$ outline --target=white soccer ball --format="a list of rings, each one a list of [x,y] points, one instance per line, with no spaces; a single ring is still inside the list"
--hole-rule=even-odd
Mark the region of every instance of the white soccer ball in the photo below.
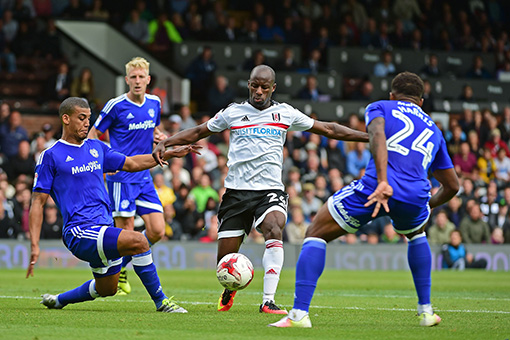
[[[218,264],[217,269],[217,277],[220,283],[224,288],[235,291],[237,290],[241,290],[247,287],[253,278],[254,272],[253,266],[250,260],[245,255],[238,253],[230,253],[223,257]]]

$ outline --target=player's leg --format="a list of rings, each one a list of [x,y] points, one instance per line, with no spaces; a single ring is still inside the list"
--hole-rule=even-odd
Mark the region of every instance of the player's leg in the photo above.
[[[137,184],[133,184],[111,181],[107,179],[107,185],[109,197],[112,205],[112,214],[114,218],[116,227],[125,230],[134,231],[134,218],[136,211],[135,199],[138,194],[139,189]],[[131,261],[131,255],[127,256],[124,256],[122,260],[122,267],[119,278],[118,291],[118,295],[125,295],[131,293],[131,287],[127,279],[127,272],[126,267]]]
[[[136,213],[141,216],[145,224],[145,229],[143,232],[149,242],[150,247],[161,239],[165,233],[165,222],[163,212],[163,208],[160,200],[152,182],[148,182],[146,183],[140,184],[139,192],[135,199],[136,209]]]
[[[287,212],[288,196],[283,190],[271,190],[257,193],[258,199],[255,209],[255,220],[254,227],[263,235],[265,242],[265,249],[262,262],[264,270],[263,295],[263,300],[259,310],[260,312],[274,314],[287,314],[287,311],[282,309],[275,304],[275,296],[280,277],[284,259],[283,236],[283,229],[285,225],[287,217]]]
[[[152,254],[146,237],[140,233],[132,231],[127,231],[123,230],[120,234],[118,241],[118,248],[119,252],[122,256],[131,255],[133,268],[145,287],[155,304],[158,311],[178,313],[188,313],[185,309],[172,302],[163,292],[157,272],[152,258]]]
[[[95,278],[86,282],[80,286],[69,291],[56,295],[44,294],[41,303],[50,308],[62,308],[69,304],[93,300],[100,296],[110,296],[115,294],[118,280],[121,262],[120,254],[117,248],[117,243],[121,233],[121,229],[102,226],[104,227],[92,227],[84,229],[77,227],[71,229],[63,235],[64,242],[74,255],[90,264]]]
[[[243,192],[228,189],[223,196],[218,212],[218,222],[219,220],[218,230],[217,263],[227,254],[238,252],[245,236],[251,231],[253,219],[253,215],[250,210],[250,197],[244,190]],[[233,305],[234,298],[237,292],[232,290],[224,289],[218,300],[218,311],[228,311]]]
[[[340,190],[328,199],[327,203],[320,208],[312,223],[307,230],[303,244],[296,267],[296,276],[294,300],[294,305],[288,316],[269,326],[278,327],[297,327],[310,328],[311,324],[308,314],[312,298],[319,278],[324,270],[325,264],[327,243],[343,235],[356,232],[359,227],[367,222],[370,218],[371,211],[363,206],[366,201],[366,196],[358,195],[354,190],[355,181],[353,184]]]
[[[396,213],[391,213],[394,225],[397,232],[406,236],[408,240],[408,262],[413,278],[414,283],[418,298],[418,314],[420,318],[420,325],[425,326],[433,326],[438,324],[441,320],[439,316],[433,312],[431,301],[431,279],[432,257],[431,251],[424,229],[430,214],[430,210],[428,206],[424,207],[414,207],[410,205],[397,202],[392,202],[393,206],[389,208]]]
[[[266,214],[264,219],[258,228],[263,234],[265,242],[265,249],[262,262],[264,270],[263,291],[263,300],[261,305],[259,311],[263,313],[278,314],[287,314],[287,311],[282,309],[275,304],[275,296],[284,260],[283,238],[282,231],[285,225],[287,215],[278,210],[274,210]]]

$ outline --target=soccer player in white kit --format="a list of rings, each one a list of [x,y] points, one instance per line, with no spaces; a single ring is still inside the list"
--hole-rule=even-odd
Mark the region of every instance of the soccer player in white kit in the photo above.
[[[153,152],[153,156],[160,165],[165,163],[162,159],[162,154],[168,146],[191,144],[214,133],[230,129],[230,142],[228,154],[228,172],[224,185],[226,190],[219,208],[218,215],[219,223],[217,261],[227,254],[238,252],[243,239],[254,227],[263,234],[266,248],[263,257],[264,277],[263,300],[259,310],[263,313],[280,314],[288,314],[275,304],[274,298],[279,280],[284,258],[282,233],[287,217],[287,206],[288,196],[284,191],[282,179],[283,148],[288,130],[307,131],[340,140],[368,142],[368,137],[366,133],[348,128],[336,123],[316,121],[289,105],[271,100],[272,94],[276,88],[274,69],[266,65],[259,65],[252,70],[248,83],[249,99],[239,104],[235,103],[220,111],[206,123],[183,131],[160,142]],[[231,308],[236,291],[225,289],[219,299],[218,311],[226,311]]]

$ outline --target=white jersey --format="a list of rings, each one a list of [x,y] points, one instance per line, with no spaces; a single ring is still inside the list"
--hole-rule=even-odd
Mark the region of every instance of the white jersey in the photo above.
[[[246,101],[240,104],[234,103],[219,112],[207,122],[208,129],[213,132],[219,132],[230,129],[230,141],[227,165],[229,169],[224,183],[225,188],[243,190],[262,190],[277,189],[284,190],[282,179],[283,148],[288,130],[303,131],[313,128],[314,120],[300,111],[285,103],[278,103],[273,101],[271,106],[264,110],[260,110],[252,106],[249,102]]]

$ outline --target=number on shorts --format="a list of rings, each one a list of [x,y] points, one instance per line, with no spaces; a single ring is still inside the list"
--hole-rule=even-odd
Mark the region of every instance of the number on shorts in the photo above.
[[[279,196],[275,193],[269,193],[266,195],[270,197],[269,202],[269,203],[276,202],[284,208],[286,208],[287,204],[285,197],[282,195]]]

